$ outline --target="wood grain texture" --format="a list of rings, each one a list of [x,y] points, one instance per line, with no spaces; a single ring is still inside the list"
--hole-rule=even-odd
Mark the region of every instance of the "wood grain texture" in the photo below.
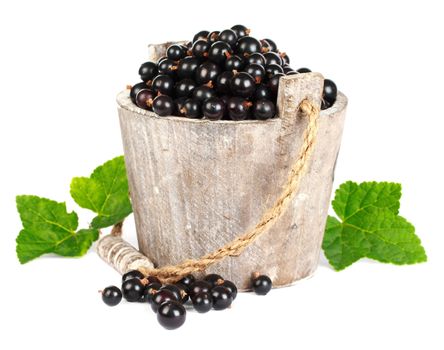
[[[297,107],[302,99],[307,98],[319,106],[323,79],[317,72],[282,77],[278,97],[279,117],[264,121],[220,121],[194,120],[177,117],[159,117],[132,104],[126,90],[118,95],[119,115],[127,170],[140,250],[160,266],[178,263],[189,258],[197,258],[222,246],[255,225],[264,211],[273,204],[288,176],[288,171],[298,155],[306,120],[297,114]],[[236,283],[241,290],[248,289],[251,273],[256,271],[270,275],[275,286],[283,286],[312,274],[317,266],[331,193],[334,169],[342,135],[347,99],[340,92],[334,107],[321,112],[317,141],[309,168],[290,207],[273,227],[237,257],[228,258],[208,268],[207,273],[216,272]],[[163,46],[156,49],[159,56]]]

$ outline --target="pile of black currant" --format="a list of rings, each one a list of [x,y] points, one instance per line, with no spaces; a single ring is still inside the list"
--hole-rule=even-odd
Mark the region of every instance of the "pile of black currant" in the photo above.
[[[151,276],[144,276],[139,270],[132,270],[122,276],[122,284],[121,289],[115,286],[110,286],[101,291],[102,299],[104,303],[110,306],[116,306],[121,302],[122,297],[129,302],[138,302],[149,303],[152,309],[157,315],[158,322],[166,329],[176,329],[184,324],[186,317],[186,305],[191,305],[198,313],[205,313],[213,309],[218,310],[222,310],[230,307],[237,294],[237,288],[233,282],[223,279],[219,274],[209,274],[200,280],[196,280],[193,275],[187,275],[178,282],[174,284],[170,284],[162,285],[158,278]],[[268,276],[256,274],[253,275],[251,287],[258,295],[264,295],[268,293],[272,286],[272,281]]]
[[[250,30],[242,25],[236,25],[229,29],[211,32],[201,31],[194,36],[193,40],[185,44],[173,44],[167,48],[166,56],[161,58],[156,62],[144,62],[138,71],[142,81],[131,87],[130,96],[132,102],[141,108],[154,111],[158,116],[180,116],[190,118],[205,118],[209,120],[238,120],[251,119],[264,120],[274,117],[276,113],[276,102],[280,77],[287,75],[300,74],[310,72],[308,68],[293,69],[290,65],[290,59],[286,53],[279,51],[274,41],[270,39],[258,40],[250,36]],[[337,90],[335,83],[325,78],[323,95],[322,110],[332,106],[336,100]]]

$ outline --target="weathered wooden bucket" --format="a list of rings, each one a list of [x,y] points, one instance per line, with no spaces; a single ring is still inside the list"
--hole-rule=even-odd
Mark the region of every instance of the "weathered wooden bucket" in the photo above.
[[[320,106],[323,78],[318,72],[283,77],[280,82],[278,101],[279,118],[262,121],[213,121],[189,119],[178,117],[159,117],[132,104],[127,91],[121,92],[117,98],[125,158],[140,250],[158,266],[176,264],[191,258],[198,258],[217,249],[254,226],[279,195],[298,154],[307,119],[297,117],[298,104],[305,98]],[[238,257],[229,257],[209,267],[206,273],[218,273],[235,283],[241,289],[248,289],[252,272],[264,273],[272,278],[274,286],[284,286],[312,274],[317,267],[331,194],[334,171],[343,129],[347,98],[339,92],[335,105],[320,114],[317,139],[308,169],[290,206],[273,227],[248,247]],[[151,60],[156,60],[165,53],[167,44],[150,46]]]

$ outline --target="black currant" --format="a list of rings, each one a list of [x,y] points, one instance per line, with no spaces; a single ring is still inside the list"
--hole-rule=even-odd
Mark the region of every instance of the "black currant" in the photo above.
[[[158,307],[157,318],[158,322],[165,328],[169,330],[177,329],[183,325],[186,319],[186,311],[183,305],[176,301],[166,301]]]
[[[151,80],[158,74],[157,65],[156,63],[152,62],[144,62],[140,67],[138,72],[141,78],[144,82]]]
[[[282,60],[278,53],[272,52],[266,52],[268,53],[264,53],[265,61],[266,66],[273,64],[274,64],[281,66],[282,64]]]
[[[243,98],[234,96],[229,98],[227,106],[228,114],[231,120],[243,120],[247,118],[249,116],[250,108],[252,105],[252,103]]]
[[[146,302],[151,303],[154,294],[158,292],[162,286],[161,284],[156,282],[154,282],[147,284],[145,287],[141,297],[139,300],[141,302]]]
[[[216,80],[216,90],[220,93],[226,94],[230,94],[231,92],[230,82],[234,75],[235,74],[231,71],[225,71],[218,75],[218,76]]]
[[[177,97],[187,97],[191,96],[192,93],[196,86],[196,83],[191,79],[186,78],[176,83],[175,88],[175,92]]]
[[[264,84],[261,84],[257,86],[254,94],[254,99],[257,100],[262,99],[266,99],[270,100],[272,97],[272,95],[268,87]]]
[[[170,96],[164,95],[158,95],[153,101],[153,107],[152,105],[153,110],[157,115],[162,116],[169,116],[173,115],[175,105],[173,100]]]
[[[230,29],[226,29],[219,33],[219,40],[227,43],[233,48],[234,48],[238,38],[236,33],[234,30]]]
[[[218,310],[222,310],[228,308],[231,304],[233,300],[233,298],[232,294],[229,289],[223,286],[218,285],[212,288],[210,293],[212,298],[213,304],[213,309]]]
[[[230,71],[234,70],[239,71],[243,69],[245,65],[245,60],[241,57],[236,55],[232,55],[226,59],[224,67],[226,71]]]
[[[261,42],[263,46],[264,47],[268,49],[268,51],[277,52],[278,52],[278,49],[276,44],[273,40],[269,39],[262,39]]]
[[[222,276],[218,274],[212,273],[213,274],[209,274],[204,277],[203,280],[211,284],[212,288],[213,287],[219,284],[217,283],[222,283],[224,280]]]
[[[184,116],[184,115],[181,111],[184,106],[185,102],[187,99],[187,97],[179,97],[174,100],[175,107],[175,111],[177,116]]]
[[[238,54],[242,56],[250,54],[261,51],[261,45],[259,41],[252,37],[247,36],[240,38],[237,43],[236,49],[237,53]]]
[[[216,41],[218,42],[213,43],[210,48],[208,54],[208,58],[212,61],[216,63],[221,65],[225,63],[226,59],[231,56],[233,52],[229,44],[225,42],[221,41]]]
[[[250,97],[254,93],[256,81],[251,75],[245,72],[239,72],[241,73],[236,73],[233,77],[230,82],[230,87],[233,94],[243,97]]]
[[[279,53],[279,54],[282,60],[283,64],[288,64],[286,65],[290,64],[290,59],[288,55],[284,52],[283,52]]]
[[[290,72],[292,72],[295,70],[288,65],[284,65],[283,67],[282,65],[283,71],[285,74],[286,74]]]
[[[179,289],[176,285],[170,284],[166,284],[168,285],[164,285],[160,290],[168,290],[173,293],[176,299],[176,300],[180,301],[182,298],[181,289]]]
[[[230,29],[233,30],[236,34],[238,38],[241,38],[247,36],[250,34],[250,29],[249,29],[243,25],[235,25]]]
[[[324,80],[323,93],[323,97],[322,95],[323,100],[327,101],[330,105],[333,105],[336,100],[337,96],[337,87],[335,83],[331,80],[330,79],[326,79]]]
[[[220,69],[219,66],[212,62],[208,61],[207,61],[203,63],[196,69],[195,78],[196,83],[199,85],[207,83],[210,81],[214,81],[219,73],[220,73]]]
[[[260,53],[254,53],[252,54],[247,56],[246,59],[246,63],[249,64],[258,64],[264,66],[265,66],[266,62],[265,57]]]
[[[195,119],[197,118],[201,118],[201,105],[199,100],[194,98],[190,98],[185,101],[185,102],[183,106],[180,111],[180,114],[186,116],[186,117]]]
[[[179,61],[177,69],[177,74],[180,79],[188,78],[193,79],[194,79],[195,73],[201,62],[199,58],[188,56]]]
[[[195,278],[192,274],[188,274],[190,275],[187,275],[180,280],[179,280],[178,284],[179,283],[187,287],[188,288],[191,284],[195,282]]]
[[[260,84],[263,79],[264,79],[266,71],[262,65],[256,64],[249,64],[249,65],[245,67],[244,71],[249,74],[254,78],[256,84]],[[267,72],[268,74],[268,69]]]
[[[268,276],[264,275],[260,275],[258,276],[253,278],[252,283],[252,287],[255,293],[261,295],[265,295],[271,290],[272,286],[272,282],[270,278]]]
[[[187,48],[181,45],[175,44],[173,44],[167,48],[167,57],[172,60],[175,61],[177,61],[185,57],[187,52]]]
[[[141,89],[136,96],[136,105],[141,108],[148,110],[152,110],[152,104],[155,97],[155,94],[149,89]]]
[[[180,301],[181,303],[185,303],[188,301],[189,297],[188,291],[188,287],[180,283],[176,283],[175,285],[180,291],[180,295],[181,297]]]
[[[321,103],[321,110],[324,110],[329,108],[333,105],[328,102],[324,100],[322,100]]]
[[[144,82],[140,82],[131,87],[130,94],[130,98],[135,105],[136,103],[136,97],[139,91],[140,91],[143,89],[147,89],[148,87],[148,85]]]
[[[163,60],[168,58],[169,57],[163,56],[159,58],[157,62],[157,65],[159,65]]]
[[[195,34],[193,38],[193,43],[197,41],[198,40],[202,39],[206,39],[209,33],[209,31],[204,30],[202,31],[201,31]]]
[[[201,103],[207,99],[214,96],[215,95],[215,91],[214,90],[211,86],[206,84],[195,88],[193,92],[193,98],[200,102]]]
[[[253,115],[256,119],[261,120],[263,120],[271,118],[275,115],[275,110],[276,112],[275,105],[271,101],[264,99],[260,99],[255,102],[253,106]]]
[[[141,297],[143,293],[145,287],[139,278],[133,278],[131,279],[125,280],[122,285],[122,290],[123,296],[126,300],[130,302],[134,302],[138,301]]]
[[[235,300],[237,295],[238,290],[235,284],[232,282],[228,280],[224,280],[221,284],[218,285],[225,287],[226,288],[231,292],[233,300]]]
[[[109,306],[115,306],[119,304],[121,302],[122,298],[122,293],[120,289],[118,287],[114,286],[109,286],[104,289],[101,293],[103,302]]]
[[[201,39],[196,41],[195,41],[191,49],[193,56],[200,58],[204,58],[208,56],[208,51],[210,50],[211,44],[205,39]]]
[[[211,97],[207,99],[203,102],[202,108],[202,112],[204,117],[210,120],[220,120],[224,116],[225,106],[224,102],[219,98],[217,97]]]
[[[219,33],[221,32],[217,31],[213,31],[208,34],[207,39],[210,44],[212,44],[218,41],[219,39]]]
[[[268,87],[273,96],[277,96],[279,85],[279,79],[285,75],[283,73],[282,73],[275,74],[275,75],[269,79],[268,83]]]
[[[193,306],[196,311],[200,313],[205,313],[211,310],[213,303],[211,295],[207,292],[200,292],[195,295],[192,299]]]
[[[160,290],[155,293],[152,298],[151,303],[151,307],[154,312],[157,312],[160,305],[165,302],[168,301],[172,300],[178,302],[178,300],[174,294],[174,293],[169,290]]]
[[[172,95],[174,88],[174,81],[170,76],[166,75],[157,75],[152,82],[152,90],[155,94],[159,93],[167,95]]]
[[[300,73],[307,73],[311,72],[311,70],[307,68],[304,67],[302,68],[297,69],[297,72]]]
[[[284,72],[283,68],[279,65],[275,64],[270,64],[265,67],[266,74],[268,78],[270,78],[279,73],[284,73]]]
[[[202,280],[198,280],[196,281],[190,285],[189,290],[189,294],[191,298],[192,298],[199,293],[208,293],[212,287],[212,286],[209,282]]]
[[[177,66],[176,62],[168,58],[167,58],[158,64],[158,70],[159,74],[168,75],[172,76],[173,78],[176,74]]]

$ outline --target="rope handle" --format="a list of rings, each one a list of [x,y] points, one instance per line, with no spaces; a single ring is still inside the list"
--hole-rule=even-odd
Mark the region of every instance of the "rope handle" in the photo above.
[[[251,244],[278,220],[288,207],[290,202],[299,188],[299,185],[308,165],[315,144],[318,127],[318,120],[320,108],[305,98],[299,105],[298,112],[301,111],[308,119],[307,125],[303,135],[303,142],[296,160],[290,171],[289,176],[282,192],[272,207],[265,211],[258,223],[251,229],[220,248],[197,259],[188,259],[179,264],[150,269],[143,266],[135,267],[146,276],[156,276],[165,283],[172,283],[177,281],[188,274],[204,270],[209,266],[229,256],[233,257],[241,254],[243,250]],[[117,236],[121,235],[122,229],[122,222],[113,227],[111,234]]]

